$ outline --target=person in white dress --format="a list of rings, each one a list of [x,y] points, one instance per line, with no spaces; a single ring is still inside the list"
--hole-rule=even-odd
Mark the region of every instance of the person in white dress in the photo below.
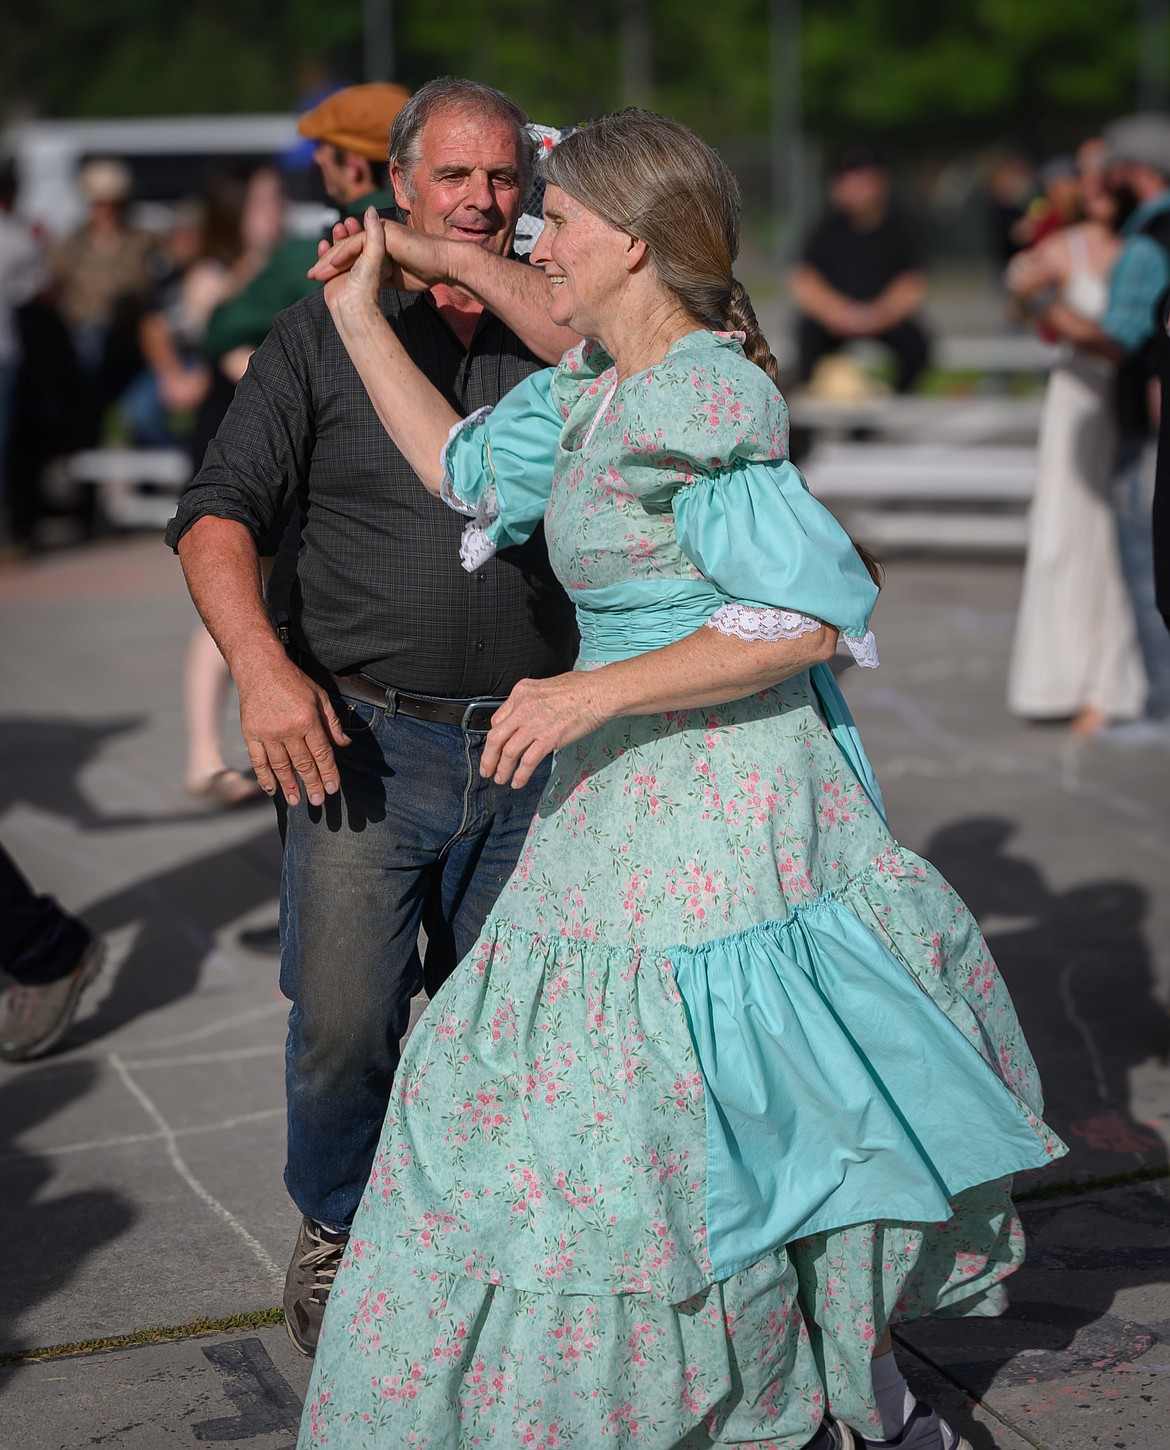
[[[1073,733],[1090,736],[1108,722],[1133,719],[1142,713],[1146,686],[1131,608],[1121,574],[1115,523],[1106,497],[1116,443],[1112,398],[1114,367],[1100,357],[1065,343],[1048,381],[1038,445],[1036,489],[1030,515],[1028,548],[1007,686],[1007,702],[1013,713],[1028,719],[1068,719]],[[1109,275],[1120,245],[1112,226],[1113,202],[1101,185],[1090,142],[1078,153],[1085,220],[1051,235],[1015,259],[1005,275],[1009,289],[1027,313],[1056,293],[1070,308],[1092,319],[1105,312]]]

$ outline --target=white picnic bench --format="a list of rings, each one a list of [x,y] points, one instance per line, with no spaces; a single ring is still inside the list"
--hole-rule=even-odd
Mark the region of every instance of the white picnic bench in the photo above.
[[[790,402],[793,423],[814,435],[810,450],[798,461],[813,493],[826,503],[858,539],[877,549],[904,548],[962,551],[1020,551],[1026,542],[1027,510],[1035,485],[1035,440],[1042,406],[1039,398],[974,397],[957,399],[889,398],[846,407],[797,396]],[[862,442],[852,436],[860,429],[867,434]]]
[[[93,487],[99,491],[101,510],[107,521],[117,528],[163,528],[174,514],[177,498],[192,476],[191,460],[184,450],[117,447],[103,447],[78,451],[61,460],[63,476],[72,484]],[[154,491],[144,491],[144,485],[150,485]]]
[[[932,361],[944,368],[981,375],[981,389],[959,396],[884,396],[851,403],[833,402],[794,390],[788,398],[794,429],[804,432],[807,450],[798,460],[814,494],[825,501],[858,539],[881,551],[899,548],[965,552],[1019,552],[1026,542],[1027,512],[1035,484],[1035,446],[1043,404],[1038,391],[1022,397],[1011,393],[1012,380],[1045,376],[1057,352],[1031,335],[1000,333],[986,336],[936,336]],[[864,364],[877,350],[873,344],[859,343],[848,347]]]

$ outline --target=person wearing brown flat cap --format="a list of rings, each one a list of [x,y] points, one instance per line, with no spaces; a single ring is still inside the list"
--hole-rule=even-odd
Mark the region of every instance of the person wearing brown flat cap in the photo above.
[[[346,88],[333,93],[298,120],[298,132],[317,143],[313,158],[321,172],[327,194],[350,214],[361,215],[349,209],[362,203],[386,206],[391,203],[366,200],[386,184],[390,124],[410,96],[404,88],[393,83],[369,83]]]
[[[298,131],[315,142],[314,161],[320,171],[326,192],[344,217],[361,217],[368,205],[384,211],[394,205],[387,184],[389,132],[395,118],[409,98],[409,91],[394,83],[367,83],[338,90],[298,119]],[[234,382],[242,374],[247,355],[266,337],[278,313],[319,288],[305,277],[317,259],[317,239],[297,237],[276,248],[265,268],[241,291],[219,307],[210,320],[203,348],[212,362],[222,363]]]

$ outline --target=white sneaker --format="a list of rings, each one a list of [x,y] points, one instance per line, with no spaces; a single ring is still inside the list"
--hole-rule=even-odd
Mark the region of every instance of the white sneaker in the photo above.
[[[949,1426],[933,1409],[919,1401],[908,1418],[899,1436],[885,1440],[875,1440],[860,1438],[857,1443],[861,1450],[972,1450],[971,1443]]]

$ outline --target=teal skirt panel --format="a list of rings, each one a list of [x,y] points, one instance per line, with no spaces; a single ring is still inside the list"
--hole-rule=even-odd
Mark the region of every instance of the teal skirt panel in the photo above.
[[[1048,1163],[1060,1145],[1015,1098],[969,1039],[935,1004],[893,954],[844,905],[826,896],[778,924],[769,923],[696,947],[678,947],[669,952],[707,1092],[707,1245],[714,1276],[720,1280],[755,1262],[771,1248],[808,1235],[874,1219],[941,1223],[952,1216],[950,1200],[969,1187]]]

